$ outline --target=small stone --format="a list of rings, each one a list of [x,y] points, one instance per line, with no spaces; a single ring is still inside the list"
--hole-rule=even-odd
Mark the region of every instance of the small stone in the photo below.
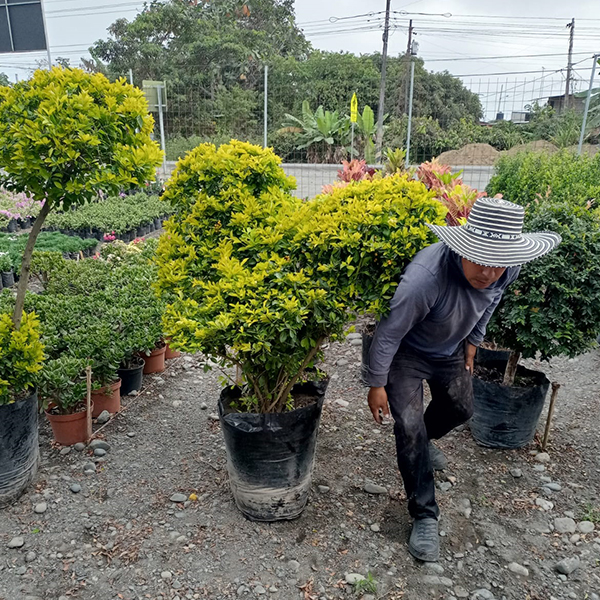
[[[551,483],[546,483],[545,482],[544,487],[555,492],[561,491],[562,490],[562,486],[558,483],[554,482],[549,482]]]
[[[23,566],[21,566],[16,570],[16,574],[20,576],[24,575],[27,571],[27,567]]]
[[[520,478],[523,476],[523,472],[522,469],[518,468],[514,468],[510,470],[510,474],[515,478]]]
[[[380,525],[376,523],[375,523],[370,526],[371,531],[376,532],[380,532]]]
[[[36,504],[34,508],[34,512],[38,514],[42,514],[46,512],[47,508],[47,504],[46,502],[43,502]]]
[[[539,497],[535,499],[535,504],[541,508],[545,511],[549,511],[553,509],[554,505],[553,503],[543,498]]]
[[[575,534],[571,536],[569,540],[572,544],[575,544],[581,540],[581,535],[577,534]]]
[[[215,413],[209,415],[209,420],[214,421],[219,421],[219,415]]]
[[[357,339],[362,340],[362,334],[357,332],[350,332],[352,333],[348,333],[346,337],[349,341]]]
[[[261,595],[265,594],[266,592],[265,588],[261,585],[259,583],[254,589],[254,593]]]
[[[443,577],[436,575],[426,575],[422,578],[422,582],[426,585],[447,587],[451,587],[453,585],[453,581],[447,577]]]
[[[170,497],[170,501],[172,502],[179,503],[183,503],[187,500],[187,496],[183,494],[179,493],[175,493]]]
[[[131,390],[128,394],[128,396],[133,397],[133,396],[137,396],[139,393],[139,391],[134,389],[135,390]]]
[[[89,448],[92,450],[101,449],[107,451],[110,449],[110,446],[105,440],[95,439],[89,444]]]
[[[21,548],[24,544],[24,538],[22,537],[13,537],[8,544],[8,548],[10,549],[14,549]]]
[[[546,466],[543,464],[538,464],[534,465],[534,470],[538,472],[545,472],[546,470]]]
[[[105,450],[101,448],[96,448],[94,451],[94,456],[98,457],[102,457],[106,455],[107,454],[106,450]]]
[[[343,408],[345,408],[349,406],[349,402],[342,399],[336,399],[333,403]]]
[[[550,477],[546,476],[540,476],[540,480],[544,483],[549,483],[553,480]]]
[[[91,473],[96,471],[96,466],[94,463],[88,462],[84,464],[83,469],[84,473]]]
[[[64,447],[60,450],[60,454],[61,456],[65,456],[67,455],[71,452],[72,448],[69,446],[65,447]]]
[[[388,492],[387,488],[375,484],[371,482],[366,482],[363,488],[366,493],[373,494],[387,494]]]
[[[456,586],[455,588],[454,586],[454,593],[457,598],[468,598],[469,594],[469,592],[464,588],[460,586]]]
[[[566,558],[558,562],[554,567],[556,571],[560,573],[568,576],[580,567],[580,561],[578,557],[573,557],[571,558]]]
[[[574,519],[575,519],[575,513],[572,511],[564,511],[563,515],[564,514],[567,517]]]
[[[495,546],[495,542],[492,540],[486,540],[485,543],[488,548],[494,548]]]
[[[568,517],[561,518],[556,518],[554,521],[554,527],[556,532],[560,534],[572,534],[576,532],[577,526],[575,522],[572,518]]]
[[[298,561],[294,560],[289,560],[291,561],[288,561],[287,565],[293,572],[297,572],[300,568],[300,564]]]
[[[541,453],[536,454],[534,458],[535,461],[541,463],[546,463],[550,462],[550,456],[548,453],[544,452],[539,452]]]
[[[325,485],[318,485],[318,489],[320,493],[326,493],[330,491],[330,487]]]
[[[440,491],[445,492],[449,491],[452,487],[452,483],[448,481],[444,481],[446,482],[440,482],[438,485],[438,489],[439,487]]]
[[[103,424],[107,423],[110,419],[110,414],[107,410],[103,410],[100,414],[97,419],[97,423],[99,424]]]
[[[82,488],[81,489],[81,485],[77,483],[73,483],[72,485],[71,483],[70,489],[72,492],[76,494],[80,492]]]
[[[528,569],[521,565],[515,562],[511,562],[513,563],[509,563],[508,568],[510,571],[516,574],[521,576],[528,577],[529,573]]]
[[[25,558],[26,562],[32,562],[36,560],[37,556],[35,552],[31,551],[29,552],[28,552]]]
[[[355,340],[351,340],[350,343],[353,346],[361,346],[362,344],[362,339],[353,339]]]
[[[86,448],[86,447],[85,443],[80,442],[78,443],[77,443],[73,446],[76,451],[81,452],[85,450]]]
[[[204,402],[202,404],[201,402],[200,409],[202,410],[206,410],[208,409],[208,405]]]
[[[472,507],[471,502],[469,498],[463,498],[459,500],[460,513],[466,518],[470,518],[472,511]]]
[[[128,432],[127,435],[130,439],[131,438],[135,437],[136,433],[132,431],[133,432]]]
[[[172,577],[172,573],[169,571],[165,571],[161,572],[161,578],[164,580],[170,580]]]
[[[365,580],[365,577],[363,575],[356,573],[347,573],[344,578],[347,584],[354,585],[359,582]]]
[[[347,359],[343,358],[342,358],[338,360],[336,364],[338,366],[345,366],[349,364],[349,362]]]
[[[423,567],[427,570],[437,574],[440,575],[444,573],[444,569],[442,565],[436,562],[426,562]]]
[[[589,521],[581,521],[577,526],[579,532],[583,534],[587,534],[593,532],[595,528],[595,524],[593,522]]]
[[[474,591],[471,597],[471,600],[494,600],[494,596],[492,592],[485,588],[481,588]]]
[[[174,580],[171,585],[172,588],[176,590],[181,588],[182,586],[182,585],[178,580]]]
[[[273,585],[269,588],[269,592],[272,593],[277,593],[279,590]]]
[[[180,407],[182,405],[182,401],[178,400],[176,400],[172,402],[172,406],[176,408]]]

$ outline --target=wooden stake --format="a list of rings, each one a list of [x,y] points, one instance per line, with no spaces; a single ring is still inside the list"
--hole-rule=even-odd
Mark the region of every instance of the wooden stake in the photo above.
[[[553,416],[554,408],[557,395],[561,385],[556,382],[552,382],[552,392],[544,434],[541,449],[545,451],[547,445],[551,423]]]
[[[88,365],[86,368],[87,395],[86,401],[87,415],[87,434],[86,441],[90,439],[92,435],[92,419],[91,398],[91,394],[92,384],[91,386],[92,371],[91,366]]]
[[[513,351],[510,355],[507,365],[503,381],[503,385],[508,386],[513,386],[514,382],[517,371],[518,365],[520,359],[521,353],[517,351]]]

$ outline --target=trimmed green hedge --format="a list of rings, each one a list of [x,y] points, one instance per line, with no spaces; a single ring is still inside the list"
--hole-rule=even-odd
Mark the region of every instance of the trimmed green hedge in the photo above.
[[[567,150],[553,154],[538,152],[521,152],[512,156],[506,155],[501,157],[496,164],[495,173],[486,189],[489,196],[501,193],[505,199],[523,205],[534,201],[548,198],[554,201],[565,201],[583,206],[590,200],[598,200],[600,196],[600,153],[593,157],[586,155],[579,156]]]

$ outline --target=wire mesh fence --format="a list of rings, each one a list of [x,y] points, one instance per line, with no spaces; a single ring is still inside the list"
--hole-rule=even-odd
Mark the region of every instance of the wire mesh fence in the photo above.
[[[285,171],[297,178],[299,197],[312,197],[336,179],[341,161],[357,158],[374,165],[385,158],[385,149],[406,149],[410,93],[410,64],[408,60],[394,62],[387,80],[382,155],[378,155],[376,146],[377,100],[379,89],[379,71],[365,64],[365,72],[357,74],[356,81],[342,77],[338,86],[332,84],[332,73],[327,74],[327,85],[295,68],[289,68],[285,61],[269,66],[267,78],[262,68],[241,78],[233,85],[192,86],[166,81],[166,105],[163,116],[165,149],[168,167],[203,141],[219,144],[235,139],[262,145],[266,142],[282,159]],[[459,79],[447,73],[427,77],[421,64],[414,77],[409,161],[412,166],[436,157],[456,170],[462,170],[464,182],[479,189],[485,188],[493,172],[493,165],[504,152],[513,153],[525,148],[553,152],[559,149],[576,147],[581,127],[584,99],[580,93],[588,88],[584,76],[576,71],[567,91],[564,72],[543,73],[537,76],[472,76]],[[353,126],[350,120],[350,99],[356,91],[358,99],[358,120]],[[596,146],[586,145],[585,150],[594,153]]]

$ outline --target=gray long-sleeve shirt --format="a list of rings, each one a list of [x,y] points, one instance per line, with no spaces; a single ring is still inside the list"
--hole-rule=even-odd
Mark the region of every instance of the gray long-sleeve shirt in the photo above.
[[[405,345],[433,358],[450,357],[465,339],[476,347],[483,341],[487,324],[505,290],[518,276],[521,267],[508,268],[499,280],[485,289],[476,289],[469,283],[464,274],[460,257],[441,242],[432,245],[419,252],[403,272],[399,285],[391,302],[391,312],[378,325],[370,350],[368,374],[368,383],[372,388],[387,385],[388,374],[393,358],[401,344]]]

